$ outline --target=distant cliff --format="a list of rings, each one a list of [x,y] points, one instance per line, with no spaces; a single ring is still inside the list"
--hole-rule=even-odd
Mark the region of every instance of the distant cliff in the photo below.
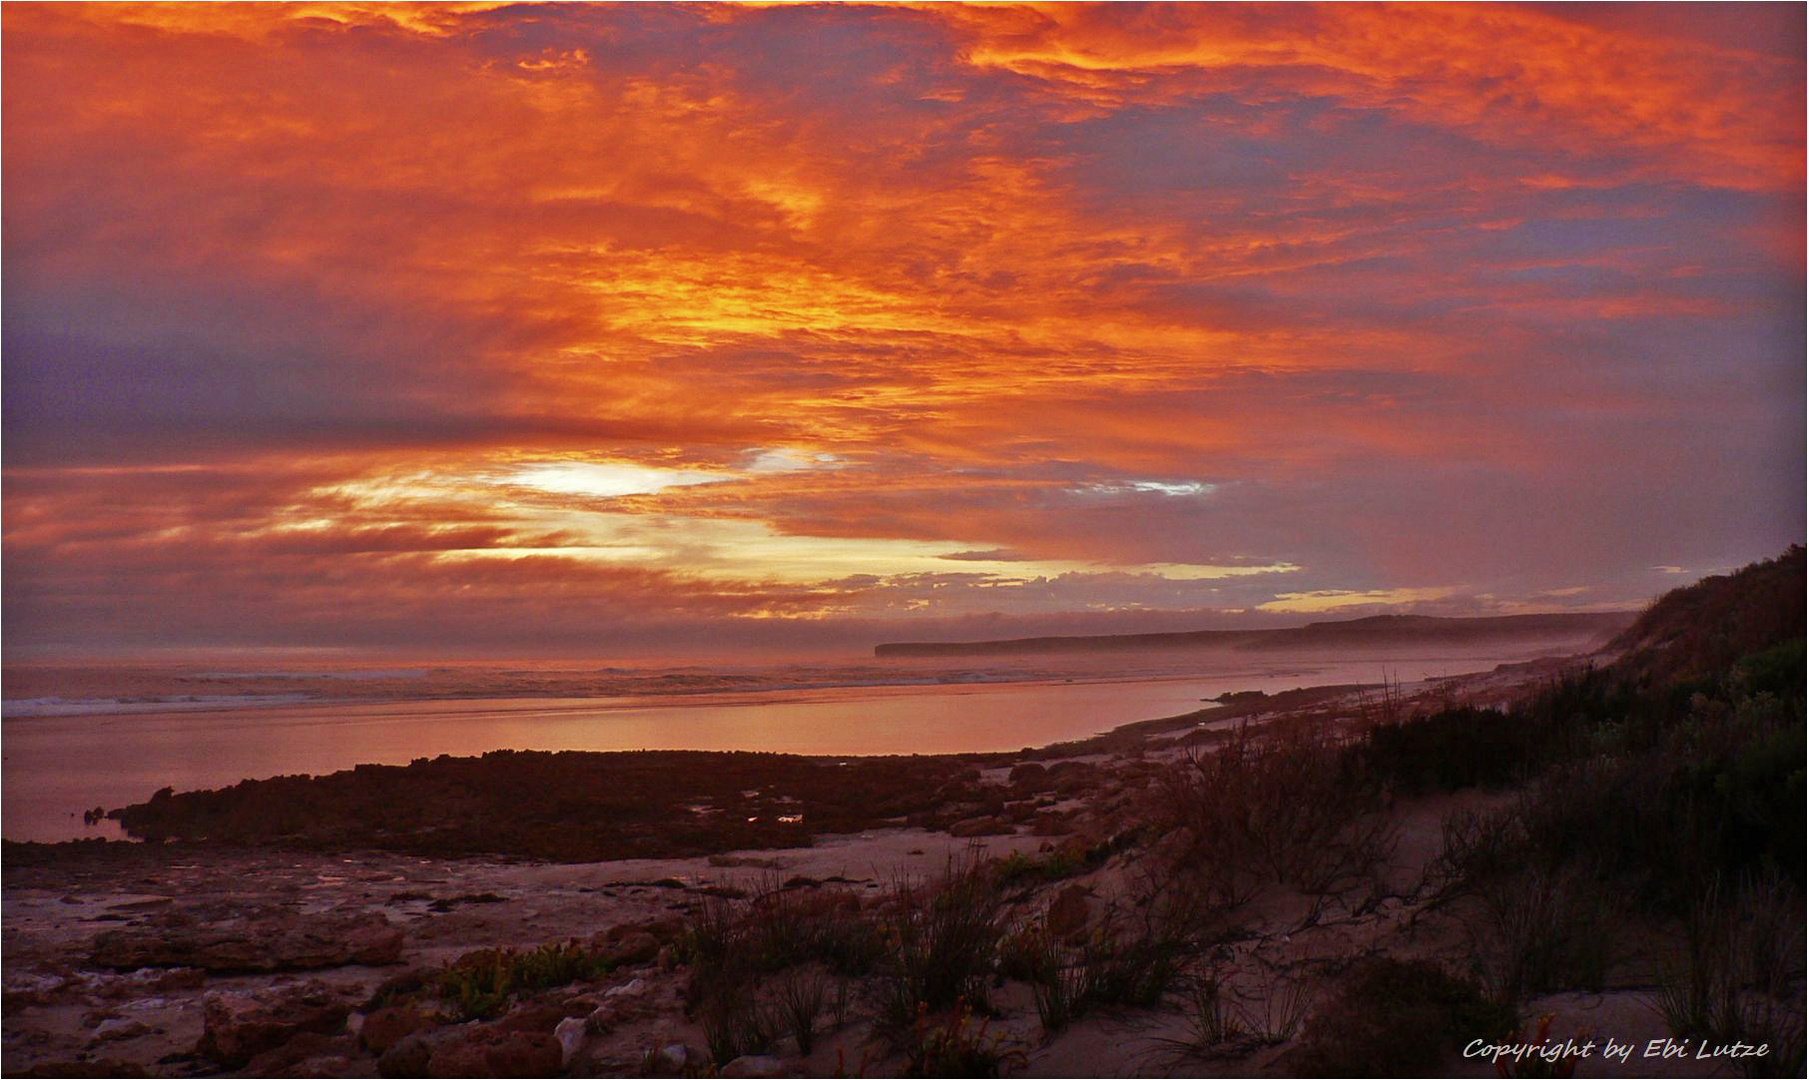
[[[1467,618],[1406,615],[1384,615],[1340,621],[1324,621],[1293,628],[1256,630],[1208,630],[1185,632],[1029,638],[964,642],[911,642],[879,644],[874,648],[875,657],[932,657],[998,655],[1028,655],[1215,648],[1251,650],[1321,648],[1369,648],[1402,645],[1470,645],[1525,639],[1574,639],[1580,644],[1594,644],[1631,626],[1637,613],[1629,612],[1562,613]]]

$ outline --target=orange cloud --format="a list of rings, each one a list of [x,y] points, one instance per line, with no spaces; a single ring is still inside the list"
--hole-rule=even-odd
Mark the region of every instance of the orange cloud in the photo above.
[[[359,569],[386,582],[359,609],[385,626],[426,625],[469,584],[585,611],[585,596],[646,618],[835,617],[873,612],[1243,607],[1339,596],[1406,597],[1455,579],[1531,597],[1592,575],[1644,588],[1644,567],[1676,559],[1721,565],[1792,541],[1800,391],[1803,150],[1801,53],[1724,33],[1693,41],[1676,20],[1570,18],[1515,6],[542,6],[302,4],[12,6],[4,10],[7,554],[20,597],[10,625],[103,627],[124,603],[198,613],[181,591],[221,579],[244,604],[313,606]],[[1695,525],[1664,512],[1671,499],[1703,508]],[[1014,560],[961,560],[950,553],[999,549]]]

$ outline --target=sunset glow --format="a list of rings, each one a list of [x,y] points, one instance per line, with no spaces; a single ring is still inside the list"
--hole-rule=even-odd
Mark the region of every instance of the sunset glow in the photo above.
[[[1678,581],[1771,555],[1802,538],[1804,471],[1804,13],[1801,6],[1044,6],[300,5],[8,5],[4,12],[4,602],[7,643],[22,655],[236,647],[623,656],[682,649],[854,649],[889,639],[1295,624],[1324,612],[1478,614],[1637,606]]]

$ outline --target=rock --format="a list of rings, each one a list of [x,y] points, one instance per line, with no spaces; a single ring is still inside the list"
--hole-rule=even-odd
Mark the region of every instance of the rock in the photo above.
[[[1025,790],[1034,791],[1040,789],[1045,783],[1049,771],[1042,764],[1034,762],[1026,762],[1013,766],[1008,775],[1008,782],[1014,786],[1022,786]]]
[[[645,992],[647,984],[642,978],[636,977],[625,983],[608,989],[603,995],[606,1000],[627,996],[637,996]]]
[[[621,1010],[613,1003],[606,1003],[596,1007],[586,1018],[587,1027],[593,1033],[601,1035],[609,1032],[621,1021]]]
[[[553,1035],[561,1045],[561,1068],[568,1067],[573,1058],[582,1047],[587,1033],[587,1023],[583,1018],[569,1017],[556,1024]]]
[[[116,1018],[103,1021],[95,1029],[89,1040],[89,1045],[94,1046],[107,1042],[133,1038],[152,1033],[154,1029],[142,1022],[127,1018]]]
[[[379,1056],[410,1035],[436,1026],[434,1020],[412,1008],[404,1006],[389,1006],[377,1010],[366,1016],[358,1033],[359,1040],[366,1050]]]
[[[433,1050],[433,1037],[440,1033],[423,1031],[405,1036],[379,1055],[377,1065],[379,1077],[426,1077]]]
[[[283,909],[260,909],[225,913],[216,919],[205,912],[171,911],[138,926],[105,932],[96,938],[92,958],[96,965],[121,971],[152,967],[198,968],[217,973],[257,973],[326,968],[351,964],[380,965],[399,962],[404,934],[376,912],[306,915]]]
[[[356,1041],[349,1036],[330,1036],[305,1031],[277,1048],[265,1052],[252,1059],[244,1071],[249,1075],[263,1077],[341,1077],[353,1074],[353,1061],[360,1057]]]
[[[536,1034],[550,1032],[558,1023],[572,1014],[564,1005],[543,1001],[527,1001],[514,1006],[510,1011],[490,1025],[495,1031],[516,1031]]]
[[[195,968],[159,969],[147,968],[121,974],[109,972],[95,972],[81,976],[82,989],[90,999],[141,1003],[159,998],[163,995],[199,989],[205,985],[207,973]]]
[[[259,1054],[279,1047],[303,1032],[330,1034],[340,1031],[352,1003],[316,979],[295,986],[254,992],[209,992],[203,999],[203,1034],[194,1052],[229,1068],[242,1067]]]
[[[1077,884],[1070,884],[1061,890],[1049,905],[1045,926],[1052,937],[1065,940],[1084,932],[1090,916],[1087,889]]]
[[[8,1071],[7,1075],[38,1077],[68,1077],[86,1080],[99,1077],[145,1077],[151,1075],[139,1063],[109,1058],[96,1058],[61,1062],[41,1062],[25,1072]]]
[[[1008,834],[1016,831],[1011,824],[996,817],[989,816],[965,819],[949,826],[947,830],[952,837],[961,838]]]
[[[537,1078],[550,1076],[562,1070],[562,1050],[560,1042],[550,1034],[499,1030],[492,1028],[472,1028],[433,1046],[425,1074],[430,1077],[460,1078],[469,1077],[510,1077]]]
[[[618,924],[603,933],[602,940],[606,943],[616,943],[634,935],[644,933],[649,934],[663,941],[673,939],[684,932],[685,925],[681,920],[669,918],[657,918],[630,923]]]
[[[784,1077],[788,1074],[778,1057],[764,1056],[742,1056],[729,1061],[722,1069],[720,1075],[725,1078],[775,1078]]]
[[[21,1007],[48,1004],[56,999],[60,993],[70,986],[71,980],[65,976],[50,974],[22,974],[8,973],[5,978],[3,994],[0,994],[0,1004],[8,1014]]]
[[[601,1034],[608,1032],[636,1011],[648,987],[645,981],[637,977],[627,983],[611,988],[603,993],[601,1002],[588,1016],[586,1022],[591,1032]]]
[[[605,955],[612,965],[618,967],[650,963],[656,959],[661,948],[661,942],[650,933],[642,931],[631,934],[608,946],[605,951]]]
[[[699,1060],[699,1056],[684,1043],[666,1043],[652,1057],[651,1066],[661,1075],[677,1076],[683,1074],[693,1060]]]

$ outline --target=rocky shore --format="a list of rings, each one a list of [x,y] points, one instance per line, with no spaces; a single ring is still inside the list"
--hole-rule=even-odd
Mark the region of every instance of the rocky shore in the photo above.
[[[1787,569],[1801,595],[1801,552],[1654,608],[1612,657],[1552,661],[1419,686],[1232,695],[1220,706],[1079,743],[1008,755],[833,760],[761,755],[497,754],[173,794],[117,813],[146,843],[5,844],[3,1068],[8,1076],[286,1076],[1495,1075],[1500,1046],[1594,1047],[1577,1058],[1509,1062],[1584,1076],[1778,1075],[1801,1071],[1802,1055],[1802,648],[1799,621],[1728,620],[1728,634],[1678,633],[1664,621],[1713,601],[1743,611],[1773,595]],[[1694,1052],[1764,1044],[1758,1057]],[[1646,1055],[1677,1042],[1691,1053]]]

